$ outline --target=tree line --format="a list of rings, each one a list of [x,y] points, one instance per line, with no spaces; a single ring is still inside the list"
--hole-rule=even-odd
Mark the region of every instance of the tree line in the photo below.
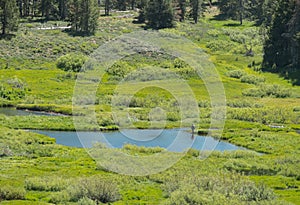
[[[258,25],[262,26],[266,31],[264,49],[263,67],[276,72],[300,70],[300,0],[198,0],[0,0],[0,24],[3,35],[18,28],[18,18],[41,17],[45,20],[62,20],[69,21],[72,26],[73,31],[82,33],[91,34],[95,33],[100,12],[100,5],[104,10],[104,15],[110,15],[111,8],[122,11],[130,9],[139,9],[138,22],[145,22],[148,27],[156,29],[166,28],[174,26],[174,21],[184,21],[190,17],[196,24],[207,6],[217,6],[220,10],[220,14],[217,18],[226,19],[233,19],[238,21],[242,25],[245,20],[253,21]]]

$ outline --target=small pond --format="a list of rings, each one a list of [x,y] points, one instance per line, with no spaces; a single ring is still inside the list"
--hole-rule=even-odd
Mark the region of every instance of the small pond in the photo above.
[[[164,129],[160,130],[152,129],[143,130],[135,129],[127,129],[119,131],[103,132],[80,131],[82,132],[51,131],[37,130],[33,131],[56,139],[56,143],[67,146],[83,148],[89,148],[93,146],[93,144],[99,142],[104,143],[113,148],[120,148],[127,144],[133,144],[138,146],[153,147],[160,147],[168,149],[170,151],[181,152],[191,147],[198,150],[216,150],[220,151],[241,150],[245,150],[245,148],[237,146],[233,144],[215,139],[211,137],[207,137],[196,135],[192,136],[188,131],[188,129]],[[23,116],[34,115],[57,116],[60,114],[22,110],[18,110],[14,108],[0,108],[0,113],[9,116]]]
[[[192,136],[186,129],[169,129],[161,130],[149,129],[145,130],[131,129],[126,130],[109,132],[73,132],[55,131],[51,131],[35,130],[35,132],[55,138],[57,143],[60,144],[73,147],[81,147],[90,148],[94,143],[101,142],[106,144],[110,147],[116,148],[120,148],[126,144],[133,144],[138,146],[153,147],[161,147],[166,148],[171,151],[181,152],[191,147],[198,150],[216,150],[220,151],[231,150],[245,150],[245,148],[237,146],[233,144],[226,142],[217,140],[211,137],[207,137],[196,135]]]

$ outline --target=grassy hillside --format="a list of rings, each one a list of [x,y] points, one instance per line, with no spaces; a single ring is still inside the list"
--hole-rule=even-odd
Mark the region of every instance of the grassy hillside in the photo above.
[[[62,22],[49,22],[42,24],[37,21],[23,20],[20,30],[11,40],[0,39],[0,106],[15,106],[21,109],[41,110],[62,113],[68,115],[59,117],[39,116],[8,116],[0,115],[0,204],[94,204],[91,200],[96,189],[103,191],[103,195],[96,199],[102,203],[125,204],[189,204],[193,203],[216,204],[299,204],[300,192],[300,169],[299,165],[300,135],[295,131],[300,130],[300,86],[293,86],[294,83],[275,74],[262,72],[260,66],[262,59],[262,31],[250,22],[245,22],[243,26],[234,21],[220,21],[209,15],[196,25],[188,21],[177,24],[175,28],[163,31],[188,38],[208,53],[220,76],[225,88],[227,111],[225,126],[222,139],[263,154],[259,155],[250,151],[214,152],[205,161],[198,158],[199,152],[192,150],[173,167],[161,173],[144,177],[134,177],[119,175],[107,171],[97,164],[83,149],[71,148],[58,145],[50,138],[20,130],[27,129],[74,130],[72,114],[72,100],[77,73],[64,71],[56,67],[56,59],[69,53],[80,53],[87,56],[108,40],[126,33],[142,30],[142,25],[132,23],[133,18],[122,18],[115,14],[111,17],[101,17],[96,35],[88,37],[74,36],[62,30],[41,30],[40,27],[67,26]],[[150,55],[140,54],[129,56],[115,63],[104,77],[96,94],[96,105],[88,108],[97,110],[98,125],[86,123],[81,126],[86,130],[111,129],[119,128],[112,118],[111,107],[111,100],[122,73],[126,74],[137,68],[157,66],[171,70],[184,79],[194,92],[200,112],[200,122],[196,127],[201,131],[205,131],[209,128],[211,109],[208,93],[203,82],[190,67],[172,56],[150,53]],[[158,88],[149,87],[141,90],[134,95],[129,107],[125,108],[136,121],[134,125],[139,128],[148,128],[150,124],[149,112],[158,106],[165,110],[167,118],[167,128],[180,126],[180,114],[178,106],[173,106],[176,99],[171,93]],[[150,155],[153,150],[128,145],[120,150],[134,155]],[[86,112],[75,106],[78,117]],[[245,55],[251,45],[254,56]],[[123,87],[130,96],[130,87]],[[91,176],[99,179],[92,183]],[[190,122],[182,125],[190,127]]]

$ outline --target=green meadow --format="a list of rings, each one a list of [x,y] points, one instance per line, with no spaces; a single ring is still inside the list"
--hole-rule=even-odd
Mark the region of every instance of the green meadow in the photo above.
[[[161,30],[189,39],[209,55],[209,59],[215,66],[225,90],[226,100],[226,119],[221,139],[246,148],[246,150],[204,153],[192,149],[172,167],[160,173],[144,176],[129,176],[116,174],[107,170],[90,157],[85,149],[68,147],[56,144],[54,139],[27,131],[36,129],[47,130],[74,131],[73,117],[79,119],[89,111],[96,111],[97,124],[83,122],[81,126],[82,130],[117,130],[120,124],[114,121],[112,103],[114,91],[121,80],[135,70],[149,68],[148,72],[156,75],[148,75],[145,70],[130,77],[140,80],[162,79],[163,73],[155,73],[151,66],[159,67],[173,72],[186,82],[194,93],[199,111],[199,119],[194,119],[192,111],[188,117],[197,122],[196,127],[200,134],[207,133],[210,127],[212,111],[209,95],[204,82],[187,63],[173,56],[153,52],[137,54],[123,58],[108,69],[102,79],[97,90],[94,104],[84,108],[71,106],[78,73],[59,69],[57,63],[60,57],[70,54],[88,56],[104,43],[123,34],[143,30],[143,25],[132,23],[133,18],[121,18],[115,13],[108,17],[100,17],[98,28],[94,36],[73,36],[62,30],[38,30],[42,26],[46,27],[55,25],[66,26],[65,22],[49,21],[43,25],[37,21],[23,19],[19,30],[11,40],[0,39],[0,97],[0,105],[5,107],[59,113],[63,116],[7,116],[0,113],[0,204],[152,204],[223,204],[243,204],[247,205],[270,204],[300,204],[300,88],[294,82],[279,75],[262,71],[263,39],[260,28],[247,21],[241,26],[234,20],[215,20],[212,13],[195,24],[189,21],[177,22],[175,28]],[[159,121],[167,120],[163,128],[190,127],[190,121],[181,123],[180,109],[173,94],[161,88],[148,86],[130,97],[133,87],[121,87],[126,95],[116,103],[118,107],[129,113],[132,118],[136,119],[131,128],[145,129],[151,127],[151,117],[149,113],[159,107],[164,110],[165,116],[161,119],[159,114],[152,116]],[[133,156],[151,155],[162,150],[155,148],[149,148],[126,145],[120,151]],[[252,45],[254,56],[246,56],[246,47]],[[154,128],[159,128],[162,123],[157,123]],[[170,156],[177,153],[168,152]],[[207,154],[207,158],[200,157]]]

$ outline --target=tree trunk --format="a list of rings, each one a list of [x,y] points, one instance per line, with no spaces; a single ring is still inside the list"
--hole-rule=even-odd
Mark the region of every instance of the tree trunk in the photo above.
[[[243,23],[243,17],[244,9],[243,0],[239,0],[239,5],[240,9],[239,14],[240,25],[244,24]]]
[[[105,0],[105,16],[109,16],[110,4],[110,0]]]
[[[22,0],[18,0],[19,11],[20,17],[23,17],[23,9],[22,6],[23,8],[22,4]]]

